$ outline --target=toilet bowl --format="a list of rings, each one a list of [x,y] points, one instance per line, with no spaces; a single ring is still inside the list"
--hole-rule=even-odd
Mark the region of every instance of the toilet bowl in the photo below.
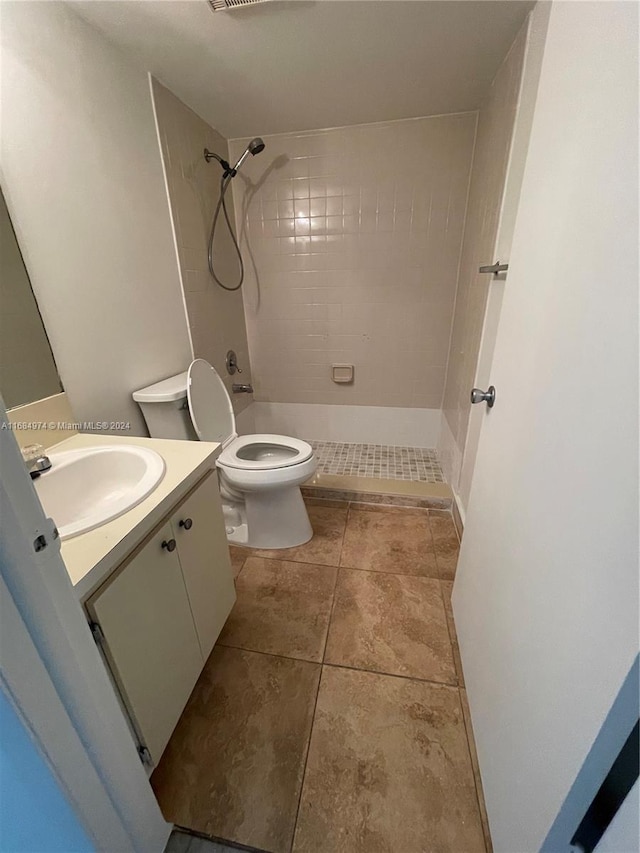
[[[195,438],[222,444],[222,451],[216,462],[228,540],[232,543],[262,549],[276,549],[294,547],[310,540],[313,534],[299,486],[314,474],[317,464],[310,444],[292,437],[271,434],[237,435],[235,419],[230,397],[220,377],[212,366],[203,359],[195,359],[188,371],[135,392],[132,396],[140,406],[152,438]]]

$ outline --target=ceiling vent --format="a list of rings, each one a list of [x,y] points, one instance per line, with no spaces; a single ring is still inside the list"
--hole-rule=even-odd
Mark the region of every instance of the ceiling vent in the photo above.
[[[261,4],[269,2],[271,0],[207,0],[213,12],[222,11],[226,11],[247,6]]]

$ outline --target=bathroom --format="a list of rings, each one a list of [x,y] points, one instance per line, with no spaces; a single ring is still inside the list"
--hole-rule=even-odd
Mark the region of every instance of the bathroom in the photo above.
[[[4,406],[1,480],[40,516],[27,534],[34,572],[11,571],[11,551],[2,551],[3,581],[88,760],[85,770],[58,755],[61,738],[18,689],[26,667],[3,655],[3,688],[44,754],[86,837],[75,849],[319,851],[463,851],[566,850],[637,717],[637,701],[627,699],[637,666],[637,483],[620,477],[637,459],[635,300],[637,199],[626,176],[637,167],[636,6],[629,3],[254,0],[235,9],[218,2],[2,2],[1,172],[3,198],[0,385]],[[92,519],[100,476],[112,483],[111,516]],[[605,407],[583,408],[605,382],[617,423],[615,442]],[[28,515],[3,511],[3,543]],[[2,850],[65,849],[32,837]],[[605,132],[593,118],[604,105],[619,118]],[[599,285],[604,280],[626,282],[615,301]],[[67,465],[65,494],[51,485]],[[597,51],[602,32],[617,59]],[[573,720],[568,693],[586,712]],[[126,505],[121,485],[140,491]],[[638,784],[618,813],[624,821]]]

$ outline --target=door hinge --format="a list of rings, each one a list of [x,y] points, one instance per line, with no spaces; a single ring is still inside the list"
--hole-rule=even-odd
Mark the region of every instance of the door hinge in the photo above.
[[[147,747],[141,744],[138,747],[138,753],[141,761],[144,765],[149,767],[153,766],[153,761],[150,753]]]
[[[96,644],[101,645],[105,641],[105,637],[101,627],[98,622],[92,621],[88,623],[93,637]]]

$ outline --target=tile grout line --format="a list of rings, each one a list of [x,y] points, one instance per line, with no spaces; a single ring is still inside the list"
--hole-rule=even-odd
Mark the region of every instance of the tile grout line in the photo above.
[[[225,642],[217,641],[214,647],[228,648],[240,651],[246,651],[252,654],[259,654],[298,662],[309,663],[318,666],[322,666],[323,660],[312,660],[308,658],[298,657],[291,656],[293,655],[276,652],[267,651],[263,649],[257,649],[246,646],[235,645]]]
[[[381,492],[360,492],[354,489],[337,489],[311,485],[307,484],[302,487],[306,490],[304,497],[317,502],[323,503],[327,502],[360,503],[364,505],[362,510],[372,507],[387,509],[393,508],[398,510],[407,509],[415,509],[427,511],[432,510],[445,512],[451,516],[450,503],[450,498],[425,498],[426,504],[402,502],[390,503],[384,501],[368,500],[372,496],[402,500],[412,500],[411,496],[391,495]],[[333,496],[327,497],[322,496],[327,492],[334,493],[337,491],[342,497]],[[424,499],[416,497],[417,502]],[[360,497],[352,497],[356,494]]]
[[[290,853],[293,853],[293,849],[294,845],[304,787],[310,747],[315,722],[319,693],[321,688],[323,673],[322,663],[320,661],[320,672],[311,719],[303,766],[302,769],[300,787],[293,826],[290,847],[289,846]]]
[[[324,663],[326,656],[326,652],[330,630],[335,608],[338,584],[339,583],[341,567],[339,565],[333,568],[336,568],[336,577],[333,588],[331,605],[323,649],[321,663]],[[342,545],[341,543],[340,558],[342,551]],[[344,542],[344,532],[342,541]],[[346,523],[345,525],[345,533],[346,531]]]
[[[241,853],[269,853],[261,848],[244,845],[230,839],[223,839],[221,836],[209,835],[198,830],[188,828],[179,824],[174,824],[174,830],[180,834],[188,836],[190,840],[184,853],[190,853],[191,846],[194,840],[226,846],[233,850],[237,850]]]
[[[375,479],[393,479],[404,482],[429,483],[446,482],[435,448],[423,448],[411,446],[385,445],[362,443],[311,441],[319,463],[318,467],[320,472],[339,476],[363,476]]]
[[[428,516],[428,521],[429,533],[431,541],[431,545],[434,556],[436,566],[436,570],[438,574],[438,580],[442,581],[443,580],[438,559],[438,555],[436,545],[435,538],[433,534],[433,530],[431,524],[431,518],[429,513]]]
[[[415,676],[392,673],[374,669],[366,669],[348,665],[349,664],[340,664],[329,662],[323,662],[322,667],[330,667],[357,672],[363,672],[386,677],[403,679],[403,680],[440,687],[444,687],[455,690],[459,690],[458,684],[454,683],[436,681]]]
[[[234,579],[234,586],[237,581],[245,567],[247,561],[251,555],[247,554],[244,559],[242,563],[241,567]]]
[[[456,676],[457,688],[470,763],[472,771],[474,786],[480,821],[482,829],[483,843],[485,847],[486,853],[491,853],[486,844],[484,821],[482,817],[483,812],[482,803],[484,796],[480,788],[474,767],[472,741],[475,746],[475,740],[472,729],[470,730],[471,719],[467,723],[467,715],[464,711],[462,692],[466,692],[466,686],[457,670],[456,660],[454,656],[454,665]],[[444,608],[448,635],[453,654],[454,644],[458,646],[457,632],[453,635],[455,631],[455,623],[453,617],[453,613],[449,614],[451,608],[447,606],[446,592],[443,585],[445,582],[453,585],[453,581],[440,579],[440,590]],[[437,562],[437,553],[430,522],[429,527],[432,538]],[[454,523],[458,545],[460,546],[461,540]],[[458,650],[458,659],[461,656]]]
[[[484,794],[481,788],[481,781],[479,763],[477,774],[474,766],[472,744],[472,738],[475,749],[475,738],[471,727],[470,710],[467,698],[467,705],[469,712],[469,726],[467,723],[467,714],[465,714],[462,696],[462,691],[466,692],[466,688],[458,686],[458,691],[463,723],[465,731],[467,746],[478,807],[479,817],[482,831],[483,843],[485,847],[486,853],[490,853],[490,848],[487,847],[485,832],[485,822],[483,819],[483,810]],[[487,822],[486,831],[491,841],[490,829]]]
[[[264,556],[263,554],[250,554],[247,558],[265,559],[272,561],[295,563],[296,565],[309,566],[316,566],[322,568],[330,568],[347,569],[378,574],[407,577],[419,577],[428,578],[434,580],[443,580],[448,581],[449,579],[444,579],[438,576],[401,572],[392,572],[387,570],[371,569],[348,565],[335,566],[332,564],[326,564],[315,562],[308,562],[301,560],[294,560],[290,558],[285,558],[281,556],[273,557]]]
[[[349,505],[347,502],[345,521],[340,544],[340,550],[338,556],[338,566],[334,566],[336,573],[332,594],[332,598],[322,652],[320,664],[320,673],[311,720],[309,735],[302,773],[300,790],[293,827],[290,851],[293,853],[293,849],[297,829],[302,798],[304,787],[311,740],[315,723],[317,706],[319,694],[322,682],[323,670],[323,664],[335,605],[335,601],[340,569],[340,563],[349,516]]]
[[[393,678],[399,678],[404,680],[427,684],[434,686],[445,687],[456,690],[460,689],[457,683],[444,682],[427,679],[416,676],[394,673],[373,669],[368,669],[342,664],[315,660],[315,661],[304,658],[295,658],[285,654],[252,649],[218,642],[216,645],[221,647],[228,648],[240,651],[247,651],[253,654],[259,654],[294,661],[313,664],[320,667],[331,667],[340,669],[344,669],[356,672],[361,672]]]
[[[340,577],[342,553],[350,516],[350,510],[351,504],[347,502],[345,521],[340,546],[340,550],[338,556],[338,564],[336,567],[336,579],[334,585],[331,606],[323,650],[321,664],[325,661],[329,635],[335,608],[337,590]]]
[[[402,572],[392,572],[384,570],[372,569],[367,569],[359,567],[343,565],[338,568],[343,569],[347,569],[353,571],[359,571],[373,574],[388,575],[396,577],[419,578],[441,581],[441,578],[433,575],[415,574],[409,574]]]

